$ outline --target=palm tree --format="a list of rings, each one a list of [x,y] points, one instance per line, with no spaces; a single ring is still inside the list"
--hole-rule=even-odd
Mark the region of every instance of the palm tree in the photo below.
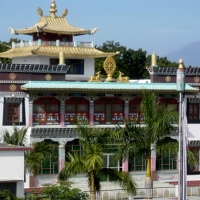
[[[21,127],[23,128],[19,129],[15,126],[13,126],[13,132],[10,134],[11,133],[7,130],[5,130],[5,131],[1,137],[1,139],[0,140],[5,143],[13,145],[24,146],[27,140],[26,135],[26,134],[28,127],[27,128],[25,127]]]
[[[177,124],[178,116],[177,112],[173,111],[173,107],[168,107],[164,108],[156,102],[156,97],[154,93],[144,93],[143,98],[140,105],[140,110],[144,119],[144,124],[138,124],[127,122],[125,122],[125,128],[118,126],[116,130],[112,133],[112,137],[118,140],[119,144],[119,150],[116,154],[117,158],[121,157],[124,159],[128,158],[131,155],[135,156],[138,155],[145,154],[146,160],[146,177],[145,184],[146,188],[153,188],[153,183],[151,173],[151,159],[152,151],[155,151],[157,149],[161,150],[164,146],[166,154],[173,151],[177,154],[178,150],[178,142],[170,138],[166,139],[167,136],[169,136],[174,127],[172,124]],[[149,193],[148,196],[152,196]],[[176,146],[176,148],[172,147]]]
[[[86,173],[88,178],[88,184],[90,188],[91,195],[91,199],[95,199],[96,192],[99,192],[101,187],[100,182],[102,177],[108,176],[113,179],[121,186],[126,189],[129,194],[136,194],[136,185],[127,172],[121,172],[116,169],[106,168],[103,165],[103,158],[104,154],[108,148],[110,131],[106,130],[90,128],[84,125],[79,125],[78,128],[80,144],[83,149],[83,155],[78,155],[77,153],[71,154],[73,153],[68,153],[69,162],[66,162],[65,166],[62,170],[59,175],[59,179],[62,180],[69,178],[69,176],[74,175],[80,173]]]
[[[43,164],[45,160],[54,155],[54,145],[50,144],[46,141],[44,139],[44,141],[36,143],[32,145],[33,149],[34,150],[25,152],[25,170],[35,174],[33,175],[38,175],[41,168],[42,163]],[[12,145],[25,146],[25,144],[27,140],[26,134],[27,134],[28,127],[23,127],[18,129],[16,126],[13,126],[13,131],[10,135],[10,132],[7,130],[6,129],[3,135],[2,135],[0,139],[2,143],[3,142]]]

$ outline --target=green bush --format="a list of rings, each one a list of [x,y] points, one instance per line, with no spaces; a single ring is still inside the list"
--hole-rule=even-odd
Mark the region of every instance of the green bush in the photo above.
[[[51,200],[84,200],[88,200],[89,198],[89,196],[85,193],[81,191],[82,190],[75,188],[73,190],[69,184],[61,184],[59,185],[46,185],[44,189],[42,190],[42,194],[43,194],[45,198],[49,198]]]
[[[8,190],[2,190],[4,191],[0,191],[0,200],[19,200],[19,198],[18,198]]]

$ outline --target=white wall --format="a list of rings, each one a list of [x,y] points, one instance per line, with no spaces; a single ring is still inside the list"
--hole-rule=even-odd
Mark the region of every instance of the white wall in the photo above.
[[[66,75],[66,80],[89,80],[90,76],[93,76],[94,74],[94,58],[85,58],[84,61],[84,73],[83,75],[69,74]],[[49,65],[50,63],[50,58],[53,58],[51,57],[42,56],[32,55],[34,56],[21,57],[13,58],[12,61],[13,64],[44,64]],[[79,59],[83,59],[81,58],[76,58]],[[74,58],[70,58],[68,59],[72,59]]]
[[[16,196],[19,198],[24,198],[24,182],[22,181],[20,181],[18,182],[17,183]]]
[[[43,56],[31,55],[33,56],[19,57],[13,58],[12,61],[13,64],[49,64],[49,59],[51,58]]]
[[[24,179],[24,151],[0,151],[0,181],[19,180],[23,181]]]

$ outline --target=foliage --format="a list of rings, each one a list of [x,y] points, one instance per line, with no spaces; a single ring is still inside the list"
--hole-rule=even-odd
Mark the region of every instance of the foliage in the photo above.
[[[81,189],[74,188],[72,189],[69,184],[62,184],[60,185],[45,185],[44,189],[42,191],[42,195],[43,193],[44,197],[49,198],[51,200],[81,200],[85,200],[89,199],[89,196],[85,193],[80,190]]]
[[[156,97],[154,93],[143,93],[143,97],[142,101],[140,105],[140,110],[145,121],[144,122],[145,125],[141,125],[128,123],[125,123],[125,129],[119,127],[113,134],[113,138],[117,138],[121,142],[119,150],[117,153],[117,157],[122,156],[120,157],[128,158],[129,155],[135,155],[138,153],[142,153],[146,155],[147,161],[147,177],[150,177],[151,175],[149,167],[150,167],[151,152],[156,148],[160,149],[165,150],[166,153],[173,152],[177,152],[177,141],[172,139],[168,136],[174,128],[173,124],[177,124],[178,120],[178,113],[172,110],[172,107],[167,107],[165,108],[156,101]]]
[[[54,150],[55,146],[54,144],[50,144],[48,140],[44,140],[44,141],[33,144],[33,149],[35,149],[26,153],[25,162],[25,169],[30,172],[34,173],[34,175],[38,175],[40,171],[42,165],[45,161],[47,159],[51,157],[54,157]]]
[[[107,177],[109,174],[109,178],[116,181],[117,185],[118,184],[125,189],[126,189],[128,193],[132,194],[136,194],[136,184],[132,180],[128,172],[122,172],[115,169],[109,168],[104,167],[103,162],[103,155],[108,151],[107,147],[110,141],[110,131],[106,129],[100,129],[90,128],[84,125],[79,125],[78,128],[80,143],[84,150],[82,155],[68,153],[69,162],[67,162],[65,166],[62,170],[59,175],[59,179],[64,180],[68,178],[73,175],[80,173],[86,173],[88,178],[88,184],[90,188],[91,194],[95,195],[94,194],[99,191],[101,187],[100,183],[101,177]]]
[[[23,127],[20,129],[15,126],[13,126],[13,133],[12,131],[11,135],[7,129],[1,137],[1,141],[8,144],[15,145],[24,146],[25,142],[27,141],[26,134],[28,128],[24,127]]]
[[[0,52],[4,52],[9,50],[10,48],[11,50],[12,42],[20,42],[20,40],[16,38],[11,38],[9,42],[1,41],[0,42]],[[0,62],[5,63],[11,63],[11,59],[7,58],[0,58]]]
[[[9,191],[7,190],[4,190],[0,191],[0,199],[3,200],[19,200],[19,198],[18,198],[13,194]]]
[[[161,57],[157,56],[157,65],[160,67],[171,67],[178,68],[179,65],[178,62],[172,62],[168,60],[167,61],[167,57]],[[146,59],[145,67],[146,66],[151,66],[151,55],[148,55]]]
[[[136,50],[130,49],[125,48],[127,47],[121,46],[119,42],[109,41],[105,41],[102,46],[96,48],[104,52],[120,52],[120,54],[116,55],[114,58],[116,62],[117,68],[114,74],[113,75],[114,78],[117,78],[119,75],[119,71],[123,72],[125,76],[131,77],[129,78],[132,79],[139,79],[146,78],[148,75],[147,71],[145,67],[146,56],[146,52],[141,49]],[[106,74],[103,68],[103,63],[105,59],[103,58],[97,58],[99,59],[95,59],[95,72],[101,71],[101,73],[105,78]]]
[[[46,140],[44,140],[44,141],[36,143],[32,145],[33,149],[32,151],[26,151],[25,154],[25,169],[30,172],[32,172],[36,175],[40,173],[39,172],[41,168],[41,166],[47,158],[48,159],[50,156],[54,156],[54,149],[55,145],[51,144]],[[11,133],[7,130],[4,132],[0,139],[2,142],[13,145],[24,146],[27,141],[26,133],[27,134],[28,127],[22,127],[21,129],[14,126],[13,128],[13,132]]]

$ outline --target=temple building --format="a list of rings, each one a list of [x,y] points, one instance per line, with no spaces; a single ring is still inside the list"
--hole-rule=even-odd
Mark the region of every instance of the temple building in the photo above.
[[[165,105],[173,105],[174,109],[178,111],[178,106],[179,96],[176,87],[176,69],[168,68],[159,68],[156,63],[155,54],[153,58],[152,66],[148,67],[151,77],[151,83],[138,83],[132,82],[120,72],[117,80],[113,79],[112,75],[116,69],[116,64],[113,57],[120,52],[106,53],[102,52],[96,49],[93,42],[79,42],[75,40],[75,36],[87,34],[95,34],[98,28],[90,29],[77,28],[69,24],[66,19],[67,9],[63,11],[62,16],[57,16],[56,1],[52,0],[50,8],[50,16],[43,16],[43,11],[38,7],[40,18],[35,25],[25,29],[9,29],[15,34],[31,35],[32,40],[18,43],[13,43],[11,49],[0,54],[0,58],[12,58],[12,64],[0,64],[0,109],[2,113],[0,116],[0,126],[2,130],[7,129],[12,129],[13,124],[20,127],[23,126],[29,127],[28,135],[30,144],[44,140],[57,144],[57,157],[46,161],[41,168],[40,175],[36,176],[30,176],[30,181],[27,181],[26,187],[40,187],[45,183],[56,183],[58,174],[64,166],[66,152],[73,151],[81,152],[82,150],[79,145],[79,141],[77,137],[76,126],[77,121],[87,121],[91,127],[108,128],[114,128],[116,124],[124,126],[124,119],[127,119],[143,123],[143,119],[140,114],[139,106],[142,99],[142,91],[155,92],[161,102]],[[200,79],[199,77],[200,73],[199,69],[189,68],[186,74],[186,81],[185,96],[187,100],[188,128],[190,133],[189,137],[192,148],[199,152],[199,141],[198,130],[196,126],[199,121],[199,107],[198,88]],[[158,181],[170,182],[178,180],[177,157],[169,154],[169,158],[153,156],[151,163],[153,178]],[[145,176],[146,163],[145,156],[140,156],[121,162],[113,162],[113,153],[105,154],[105,166],[131,172],[136,181],[143,181]],[[103,67],[107,74],[107,78],[103,81],[99,72],[95,74],[94,69],[94,59],[104,57],[105,61]],[[195,170],[200,172],[200,164]],[[174,133],[173,137],[177,138],[177,133]],[[80,182],[80,176],[77,183]]]

